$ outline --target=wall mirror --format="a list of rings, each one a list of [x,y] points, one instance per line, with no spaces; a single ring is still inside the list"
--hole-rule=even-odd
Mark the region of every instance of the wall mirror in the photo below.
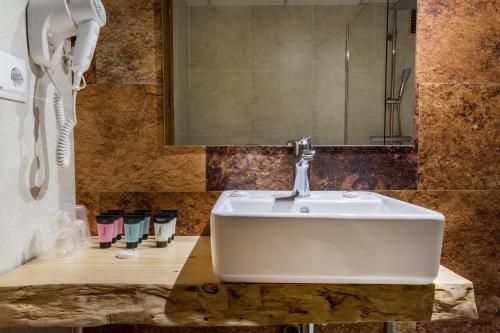
[[[337,0],[164,0],[164,42],[165,80],[165,144],[186,145],[283,145],[293,139],[309,134],[314,145],[411,145],[413,140],[415,85],[416,0],[386,1]]]

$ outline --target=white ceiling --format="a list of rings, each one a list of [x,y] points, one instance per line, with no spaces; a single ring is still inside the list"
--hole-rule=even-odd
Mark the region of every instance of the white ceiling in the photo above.
[[[334,5],[356,5],[364,1],[360,0],[187,0],[190,6],[216,5],[223,6],[243,6],[258,5],[262,6],[267,5]]]

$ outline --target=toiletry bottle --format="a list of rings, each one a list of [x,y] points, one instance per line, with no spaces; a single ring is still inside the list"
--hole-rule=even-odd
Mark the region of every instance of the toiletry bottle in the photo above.
[[[140,244],[142,243],[143,232],[145,220],[145,214],[141,212],[132,212],[127,215],[136,216],[140,218],[140,230],[138,240],[137,240],[139,245]]]
[[[139,236],[141,235],[142,229],[140,228],[141,216],[127,214],[124,217],[124,224],[126,243],[126,248],[137,248]]]
[[[107,248],[111,247],[114,233],[114,221],[113,217],[108,216],[104,216],[98,215],[100,216],[96,216],[97,225],[100,248]]]
[[[173,240],[174,234],[173,236],[174,230],[174,217],[172,213],[161,212],[158,216],[163,218],[167,218],[169,221],[166,227],[167,229],[168,237],[168,241],[169,243]]]
[[[103,212],[99,215],[103,216],[107,216],[113,219],[113,237],[112,242],[113,244],[116,243],[117,238],[118,234],[119,221],[118,217],[115,213]]]
[[[142,238],[143,240],[147,240],[149,235],[150,224],[151,218],[151,210],[137,210],[134,212],[143,213],[144,215],[144,222],[142,234]]]
[[[156,243],[157,247],[162,248],[167,246],[171,237],[171,232],[172,218],[168,216],[162,214],[158,214],[154,216],[154,224]]]
[[[118,219],[118,225],[117,236],[117,240],[120,240],[124,234],[124,230],[123,223],[125,212],[124,210],[109,210],[106,212],[116,214],[116,215]]]
[[[171,217],[172,217],[172,227],[171,225],[172,233],[171,240],[173,240],[175,236],[176,231],[176,227],[178,212],[178,210],[161,210],[162,215],[163,214],[166,214]]]

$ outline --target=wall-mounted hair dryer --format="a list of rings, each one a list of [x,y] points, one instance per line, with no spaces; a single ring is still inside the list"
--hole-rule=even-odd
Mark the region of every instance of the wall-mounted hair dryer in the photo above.
[[[28,5],[27,16],[30,54],[34,62],[46,69],[50,70],[60,63],[62,56],[64,41],[70,37],[77,36],[76,43],[73,53],[71,68],[75,75],[73,83],[73,89],[78,90],[82,75],[90,66],[98,38],[100,29],[106,22],[105,8],[100,0],[30,0]]]
[[[54,99],[59,134],[56,154],[58,165],[66,167],[71,159],[71,132],[76,123],[76,115],[74,120],[66,120],[62,100],[62,95],[49,72],[62,61],[65,40],[72,37],[77,37],[75,46],[68,58],[72,59],[70,67],[74,75],[72,87],[76,99],[76,92],[81,89],[83,74],[90,66],[101,27],[106,24],[106,13],[101,0],[30,0],[27,9],[28,40],[30,54],[34,62],[40,66],[47,74],[56,87],[58,93],[55,94]]]

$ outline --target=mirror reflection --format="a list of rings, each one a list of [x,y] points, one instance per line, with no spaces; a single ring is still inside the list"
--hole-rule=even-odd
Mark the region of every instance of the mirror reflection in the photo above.
[[[171,45],[164,50],[171,55],[165,63],[173,70],[166,89],[172,92],[165,111],[165,135],[167,144],[189,145],[282,145],[301,136],[311,136],[314,145],[411,145],[413,141],[415,56],[416,0],[383,1],[337,0],[171,0],[170,14],[164,22],[164,29],[170,29]]]

